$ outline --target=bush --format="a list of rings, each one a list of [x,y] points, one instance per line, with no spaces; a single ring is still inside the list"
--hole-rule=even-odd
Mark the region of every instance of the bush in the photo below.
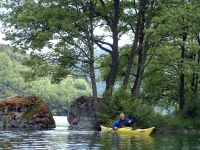
[[[134,102],[131,98],[131,94],[124,89],[126,88],[121,87],[111,96],[110,92],[108,91],[104,94],[103,101],[101,105],[100,112],[100,119],[101,123],[107,126],[112,126],[112,125],[119,117],[120,112],[124,112],[127,118],[134,119],[132,118],[137,118],[141,116],[138,120],[133,126],[135,126],[135,128],[142,128],[155,127],[157,131],[164,132],[168,132],[181,131],[181,133],[183,129],[186,129],[191,130],[200,128],[200,102],[196,96],[191,96],[187,99],[186,104],[183,110],[178,112],[174,112],[173,116],[164,116],[154,112],[154,106],[153,106],[145,101],[141,100],[134,100]]]
[[[183,110],[181,112],[181,116],[186,119],[187,118],[199,118],[200,114],[200,103],[199,99],[200,99],[199,97],[195,95],[191,95],[191,96],[187,98],[186,103]]]
[[[112,125],[119,117],[120,112],[124,112],[127,118],[133,119],[143,116],[139,121],[140,122],[144,122],[140,125],[148,125],[145,122],[145,118],[148,118],[149,114],[154,114],[153,109],[153,107],[146,104],[141,100],[137,100],[133,101],[131,98],[131,94],[124,89],[126,88],[121,87],[111,96],[110,92],[109,91],[105,92],[103,97],[103,101],[100,108],[100,123],[108,126],[112,126]],[[147,126],[145,127],[149,127],[151,126]],[[143,120],[144,118],[144,121],[141,120]]]

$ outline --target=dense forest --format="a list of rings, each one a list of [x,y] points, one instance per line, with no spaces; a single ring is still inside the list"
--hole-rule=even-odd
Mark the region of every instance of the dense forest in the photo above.
[[[16,52],[14,53],[12,47],[4,45],[0,45],[0,88],[0,99],[11,97],[19,95],[30,94],[34,94],[40,97],[44,100],[51,110],[54,115],[67,115],[68,103],[75,98],[82,95],[91,95],[91,89],[89,85],[85,80],[81,78],[77,79],[71,76],[69,76],[64,79],[57,84],[51,82],[50,77],[38,77],[31,81],[26,81],[28,73],[33,71],[32,69],[24,65],[22,65],[25,59],[29,57],[29,55],[21,54]]]
[[[120,111],[123,111],[131,116],[139,116],[148,112],[152,112],[148,119],[152,120],[151,125],[155,125],[159,123],[159,126],[166,125],[170,122],[174,125],[191,127],[192,126],[199,127],[200,117],[200,92],[199,88],[200,80],[199,76],[200,66],[200,4],[198,0],[143,0],[139,1],[121,0],[70,0],[66,1],[58,0],[53,1],[47,0],[30,1],[28,0],[2,0],[0,3],[2,9],[6,9],[1,15],[6,39],[11,41],[13,46],[16,51],[23,52],[27,52],[31,50],[31,56],[24,63],[34,70],[34,74],[28,73],[27,76],[33,79],[38,76],[46,76],[51,75],[51,81],[58,83],[69,74],[88,79],[91,84],[94,101],[95,110],[102,123],[107,123],[112,122]],[[159,105],[166,109],[173,109],[176,119],[171,120],[166,118],[161,121],[153,112],[153,107]],[[97,81],[101,81],[105,83],[105,89],[100,107],[97,100]],[[43,47],[48,47],[51,51],[43,53]],[[141,120],[144,126],[149,124]],[[99,56],[94,54],[99,51],[101,51]],[[96,75],[97,69],[101,75]],[[40,69],[34,68],[39,65]],[[124,37],[128,40],[123,41]],[[40,66],[37,62],[41,62]],[[52,64],[55,68],[52,69]],[[188,119],[191,121],[184,121]]]

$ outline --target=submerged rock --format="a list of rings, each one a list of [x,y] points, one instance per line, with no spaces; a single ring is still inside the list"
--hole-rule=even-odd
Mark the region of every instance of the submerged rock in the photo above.
[[[93,105],[93,99],[92,97],[82,96],[78,98],[69,103],[68,116],[67,114],[68,121],[70,125],[69,129],[82,130],[96,130],[98,128],[98,124],[95,115],[95,113]]]
[[[39,98],[39,97],[32,95],[27,95],[25,96],[19,96],[0,100],[0,127],[9,128],[32,128],[36,129],[49,128],[55,128],[55,122],[52,115],[51,111],[48,108],[44,101]]]

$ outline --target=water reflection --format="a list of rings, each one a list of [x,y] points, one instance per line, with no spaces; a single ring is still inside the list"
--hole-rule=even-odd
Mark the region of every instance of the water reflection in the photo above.
[[[80,149],[84,149],[82,150],[91,149],[98,149],[100,145],[99,140],[100,142],[100,134],[99,132],[95,132],[85,131],[86,132],[80,131],[82,132],[78,131],[69,131],[69,135],[68,137],[69,141],[68,143],[69,149],[75,149],[73,150]]]
[[[154,138],[150,136],[142,135],[135,136],[133,135],[128,134],[123,134],[109,133],[111,134],[105,133],[101,133],[101,140],[102,148],[100,149],[108,148],[112,149],[113,148],[120,149],[124,150],[124,149],[128,150],[135,149],[150,149],[154,147]]]
[[[50,148],[48,144],[49,143],[47,139],[45,138],[45,134],[42,133],[38,131],[35,132],[31,131],[21,131],[11,130],[9,131],[1,131],[0,134],[0,144],[2,149],[48,149]]]
[[[36,131],[28,130],[16,130],[18,129],[10,130],[0,130],[0,149],[14,149],[27,150],[31,149],[54,150],[89,150],[87,149],[94,150],[111,150],[109,149],[118,150],[129,150],[133,149],[148,150],[169,150],[174,149],[172,150],[187,149],[200,149],[200,135],[196,134],[197,135],[183,135],[185,134],[177,135],[164,135],[156,134],[151,136],[147,136],[143,135],[137,136],[119,134],[111,133],[105,133],[89,131],[78,131],[68,130],[68,126],[66,117],[59,117],[55,119],[57,125],[56,129],[52,130],[40,130],[42,131],[34,130]]]
[[[198,150],[200,149],[200,135],[198,134],[169,134],[165,135],[155,135],[155,147],[162,150],[164,149],[169,150],[173,149],[174,150],[187,150],[191,149]]]
[[[58,126],[56,129],[50,130],[31,130],[25,129],[27,130],[12,129],[4,130],[0,130],[0,149],[18,149],[22,150],[33,149],[41,149],[45,150],[57,149],[66,149],[67,147],[66,143],[68,142],[68,130],[67,132],[68,124],[66,118],[67,117],[59,117],[55,119],[58,120],[62,120],[61,122],[63,123],[59,124],[58,122]]]

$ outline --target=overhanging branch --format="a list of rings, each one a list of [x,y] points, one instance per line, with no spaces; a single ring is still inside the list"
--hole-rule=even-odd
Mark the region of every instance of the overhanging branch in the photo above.
[[[98,47],[107,52],[111,54],[112,54],[112,51],[107,48],[106,48],[99,43],[97,43],[99,42],[95,43]]]

